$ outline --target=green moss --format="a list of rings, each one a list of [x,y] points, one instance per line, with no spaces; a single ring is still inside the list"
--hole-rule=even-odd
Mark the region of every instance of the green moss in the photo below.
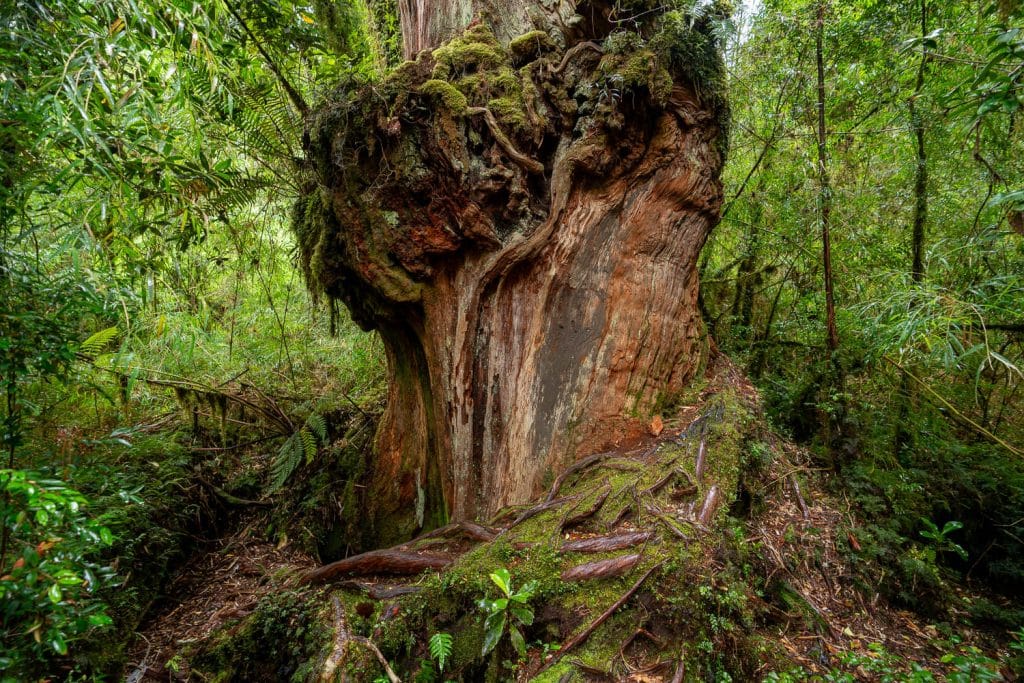
[[[504,126],[518,132],[527,131],[530,127],[530,122],[528,118],[521,98],[507,96],[490,100],[486,105]]]
[[[534,30],[510,40],[508,48],[513,58],[517,63],[524,63],[535,59],[556,48],[554,41],[546,31]]]
[[[419,86],[418,91],[420,94],[437,99],[453,114],[460,114],[464,112],[468,106],[468,102],[465,95],[454,86],[446,81],[438,79],[430,79]]]
[[[437,61],[432,77],[442,79],[459,77],[475,70],[495,69],[507,61],[507,54],[488,27],[482,23],[469,28],[461,35],[454,38],[449,42],[433,51],[433,58]]]

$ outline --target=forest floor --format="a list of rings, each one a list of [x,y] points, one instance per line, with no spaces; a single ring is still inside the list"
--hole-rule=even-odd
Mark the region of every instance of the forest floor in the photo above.
[[[872,590],[864,572],[858,566],[857,522],[848,502],[826,492],[827,474],[809,468],[809,453],[775,436],[773,446],[785,456],[774,460],[760,479],[762,505],[744,521],[744,543],[759,547],[758,568],[764,586],[784,585],[789,598],[783,602],[758,595],[753,601],[760,616],[750,628],[754,635],[773,645],[792,669],[803,669],[794,681],[813,674],[826,675],[838,668],[860,680],[879,680],[881,674],[914,663],[941,676],[952,672],[958,663],[949,657],[951,640],[940,624],[919,614],[895,608]],[[261,599],[282,587],[295,585],[295,577],[315,567],[315,560],[285,543],[271,544],[259,533],[261,516],[257,513],[242,518],[227,535],[200,549],[181,569],[164,592],[166,596],[140,627],[128,670],[128,682],[192,680],[187,661],[178,656],[185,646],[200,644],[218,629],[238,623],[255,610]],[[683,406],[672,419],[656,426],[662,440],[680,438],[701,413],[705,398],[727,388],[756,404],[757,390],[726,361],[693,406]],[[624,680],[647,682],[676,680],[671,661],[644,665],[645,658],[656,656],[633,644],[628,657],[618,653],[630,674]],[[376,600],[390,599],[418,580],[415,576],[406,582],[390,577],[369,575],[348,583]],[[1001,661],[1006,655],[995,650],[986,634],[958,627],[955,642],[961,652],[972,645],[991,658]],[[537,653],[520,669],[517,680],[528,680],[544,664]],[[620,456],[642,459],[651,452],[650,443],[622,449]],[[473,545],[452,538],[444,550],[459,556]],[[757,678],[767,676],[780,662],[765,660]],[[567,541],[586,539],[587,532],[565,534]],[[611,680],[596,670],[588,680]],[[651,627],[636,632],[651,635]]]
[[[264,596],[296,573],[306,571],[316,565],[312,558],[286,544],[277,545],[267,542],[255,529],[260,519],[254,515],[242,520],[228,535],[214,540],[196,552],[177,573],[164,591],[165,596],[152,610],[138,630],[138,638],[130,654],[126,680],[130,683],[149,681],[190,680],[187,664],[177,657],[184,646],[203,641],[219,628],[248,616]]]

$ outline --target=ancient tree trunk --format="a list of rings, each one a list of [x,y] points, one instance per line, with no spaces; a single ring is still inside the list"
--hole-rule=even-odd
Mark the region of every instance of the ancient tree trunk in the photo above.
[[[710,27],[714,12],[697,17],[667,13],[661,4],[630,8],[628,23],[610,4],[546,9],[515,2],[402,0],[402,25],[409,56],[425,49],[380,83],[357,90],[341,90],[309,119],[307,152],[315,174],[295,214],[309,284],[347,304],[357,322],[380,332],[387,351],[390,377],[388,408],[380,426],[368,498],[381,542],[452,519],[486,516],[508,504],[525,502],[577,457],[632,442],[642,435],[653,411],[684,389],[701,367],[705,351],[697,304],[696,256],[719,216],[725,111],[719,54]]]

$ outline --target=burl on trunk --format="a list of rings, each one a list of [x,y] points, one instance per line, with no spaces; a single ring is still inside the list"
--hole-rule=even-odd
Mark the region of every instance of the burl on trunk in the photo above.
[[[656,409],[683,389],[700,370],[706,349],[697,304],[697,255],[719,216],[726,110],[714,23],[719,17],[715,5],[693,14],[651,3],[538,6],[516,3],[402,1],[402,25],[410,60],[376,84],[343,85],[311,117],[306,128],[311,180],[294,216],[307,278],[313,288],[344,301],[359,324],[380,331],[389,362],[389,403],[378,432],[367,504],[382,542],[452,519],[471,519],[529,499],[574,459],[639,437]]]

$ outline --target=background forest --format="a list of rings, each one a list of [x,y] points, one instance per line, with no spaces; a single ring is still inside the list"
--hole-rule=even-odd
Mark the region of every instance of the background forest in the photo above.
[[[331,91],[375,83],[400,62],[395,3],[130,1],[15,1],[0,8],[0,380],[4,392],[0,516],[0,673],[6,680],[114,678],[139,657],[135,631],[152,610],[167,604],[167,582],[189,559],[243,519],[259,539],[325,563],[366,547],[355,517],[364,460],[386,392],[383,348],[375,335],[359,331],[336,302],[307,293],[290,215],[308,173],[303,164],[303,116]],[[773,428],[811,454],[797,476],[818,482],[846,506],[842,549],[869,594],[925,616],[948,655],[946,674],[955,680],[994,680],[1024,673],[1024,209],[1024,9],[1017,2],[764,0],[715,25],[726,55],[731,122],[723,218],[701,255],[702,313],[713,340],[758,386]],[[873,657],[895,679],[908,663]],[[778,670],[775,680],[800,680],[801,673]],[[679,0],[698,16],[704,4]]]

